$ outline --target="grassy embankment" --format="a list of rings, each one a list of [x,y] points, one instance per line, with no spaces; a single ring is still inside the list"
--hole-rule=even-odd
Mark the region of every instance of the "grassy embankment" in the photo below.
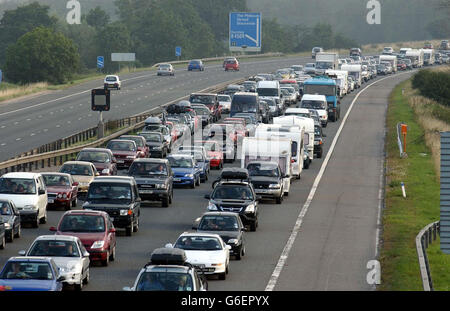
[[[439,219],[440,188],[439,179],[440,139],[439,131],[450,131],[450,107],[446,107],[421,96],[411,86],[411,80],[407,80],[396,87],[391,95],[387,114],[386,169],[385,208],[383,216],[382,248],[380,256],[382,273],[382,283],[378,290],[423,290],[422,286],[415,244],[415,238],[419,231],[428,224]],[[428,254],[431,267],[433,284],[436,290],[448,290],[450,282],[450,256],[440,253],[438,239],[428,250]],[[397,142],[396,125],[399,121],[408,124],[408,130],[406,146],[407,158],[400,158]],[[405,182],[407,198],[403,199],[400,183]],[[450,74],[450,69],[447,65],[433,70],[444,70]]]

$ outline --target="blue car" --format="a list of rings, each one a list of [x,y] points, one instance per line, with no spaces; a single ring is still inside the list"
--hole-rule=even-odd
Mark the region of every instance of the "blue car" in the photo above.
[[[208,175],[210,172],[210,162],[209,160],[205,158],[204,154],[199,150],[200,151],[190,150],[179,150],[178,153],[181,154],[185,154],[193,156],[199,166],[201,170],[200,176],[201,180],[201,182],[206,182],[208,179]]]
[[[204,71],[204,66],[202,61],[198,59],[194,59],[196,60],[191,60],[188,64],[188,71],[196,70],[203,71]]]
[[[174,174],[173,183],[174,186],[178,185],[183,186],[187,185],[194,189],[196,186],[200,186],[201,178],[201,167],[193,157],[193,156],[186,154],[175,154],[167,157],[171,168]]]
[[[60,276],[57,266],[51,257],[24,257],[12,257],[7,261],[0,274],[0,291],[61,291],[63,287],[64,276]]]

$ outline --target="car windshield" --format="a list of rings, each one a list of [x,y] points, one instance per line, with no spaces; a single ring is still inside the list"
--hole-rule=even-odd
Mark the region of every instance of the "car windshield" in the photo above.
[[[316,94],[330,96],[335,96],[336,94],[336,86],[334,85],[325,85],[309,84],[305,84],[304,87],[304,93],[307,94]]]
[[[253,195],[251,190],[248,186],[232,185],[223,185],[219,186],[216,186],[211,197],[212,199],[217,200],[253,200]]]
[[[142,176],[159,175],[166,176],[168,175],[166,165],[163,163],[134,162],[131,166],[129,171],[129,175],[132,176],[139,176],[144,177]]]
[[[14,260],[14,261],[8,261],[0,276],[0,279],[22,279],[45,280],[50,280],[54,279],[54,277],[50,264],[46,262],[34,262],[28,260],[24,262]]]
[[[196,161],[200,162],[204,162],[205,160],[201,152],[197,152],[190,150],[179,150],[178,153],[181,154],[185,154],[192,155]]]
[[[174,168],[191,168],[193,167],[193,163],[191,158],[185,157],[168,157],[169,162],[171,167]]]
[[[209,115],[210,111],[208,108],[197,107],[193,107],[193,108],[198,115]]]
[[[86,151],[81,151],[75,160],[79,161],[83,161],[101,163],[106,163],[110,162],[110,158],[106,152]]]
[[[157,272],[146,272],[142,273],[137,284],[136,289],[138,291],[193,291],[193,283],[191,275],[187,273],[165,271]]]
[[[26,256],[34,256],[57,257],[81,257],[77,247],[76,242],[72,241],[60,240],[37,240],[31,247]]]
[[[11,206],[6,202],[0,202],[0,215],[7,216],[13,215],[13,212]]]
[[[232,216],[225,216],[209,215],[207,216],[203,216],[198,226],[198,230],[211,231],[239,231],[239,227],[238,222],[236,217]]]
[[[105,221],[103,217],[98,215],[74,215],[68,214],[63,217],[59,226],[59,231],[64,232],[105,232]]]
[[[113,76],[108,76],[107,78],[106,76],[106,81],[112,82],[117,81],[117,78]]]
[[[259,96],[279,96],[279,89],[277,88],[257,88],[257,92]]]
[[[106,148],[111,150],[124,151],[136,151],[135,144],[131,143],[133,142],[123,141],[111,141],[107,144]]]
[[[215,97],[214,95],[209,95],[191,94],[190,97],[189,101],[192,103],[209,104],[210,104],[214,103]]]
[[[309,100],[302,100],[301,103],[301,108],[322,109],[326,109],[326,106],[324,102],[323,101]]]
[[[219,95],[218,98],[219,101],[226,102],[231,102],[231,100],[230,96],[226,95]]]
[[[286,113],[285,111],[285,116],[297,116],[301,117],[310,118],[311,116],[311,114],[309,113],[294,112],[290,111],[292,112],[287,111]]]
[[[33,179],[11,178],[0,178],[0,193],[5,194],[18,194],[22,195],[27,194],[36,194],[36,190],[35,183]]]
[[[70,187],[71,185],[70,180],[68,176],[58,175],[43,174],[43,176],[44,182],[47,187]]]
[[[161,65],[160,64],[159,69],[164,69],[165,70],[170,69],[170,65],[164,64],[165,65]]]
[[[250,176],[256,176],[275,177],[280,177],[278,166],[274,164],[258,163],[251,163],[247,165],[247,168]]]
[[[113,204],[116,203],[130,203],[132,195],[131,194],[131,184],[109,183],[102,183],[98,182],[96,183],[92,183],[90,184],[87,196],[87,201],[105,201]]]
[[[128,140],[133,140],[136,144],[137,147],[144,147],[144,143],[142,139],[139,137],[119,137],[119,139]]]
[[[145,138],[147,142],[162,142],[162,135],[158,133],[140,133],[139,135]]]
[[[191,61],[190,62],[191,65],[195,65],[200,64],[200,61],[193,60]]]
[[[182,236],[181,238],[180,236],[173,247],[188,250],[212,251],[223,250],[222,246],[220,242],[216,237],[204,236]]]
[[[87,165],[75,164],[64,164],[60,169],[61,174],[62,173],[66,173],[72,175],[88,176],[92,176],[94,175],[93,171],[91,167]]]

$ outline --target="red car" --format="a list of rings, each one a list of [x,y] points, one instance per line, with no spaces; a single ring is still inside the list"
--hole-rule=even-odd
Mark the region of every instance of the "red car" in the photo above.
[[[74,210],[72,211],[67,211],[61,218],[57,227],[50,227],[50,231],[56,232],[55,235],[66,235],[75,236],[79,238],[86,249],[89,252],[91,261],[99,261],[105,266],[107,266],[109,262],[115,259],[116,249],[116,231],[111,220],[106,212],[101,211],[83,210]]]
[[[222,149],[218,142],[213,140],[207,140],[205,141],[195,141],[194,144],[201,144],[205,147],[207,154],[207,156],[210,162],[210,167],[212,168],[221,169],[223,168],[224,158],[223,154]]]
[[[404,63],[397,63],[397,69],[400,70],[406,70],[407,68],[406,64]]]
[[[140,151],[142,154],[138,157],[142,157],[145,158],[149,157],[150,152],[149,148],[146,144],[146,140],[143,136],[133,135],[122,135],[117,139],[132,140],[136,143],[136,144],[138,151]]]
[[[225,63],[225,71],[233,70],[235,71],[239,71],[240,67],[239,66],[239,62],[235,59],[233,60],[227,60]]]
[[[48,203],[49,206],[63,206],[67,211],[72,207],[77,207],[78,183],[74,181],[70,174],[62,173],[50,172],[48,173],[41,173],[44,179],[45,184],[47,189]]]
[[[138,158],[143,157],[143,155],[137,148],[136,143],[132,140],[116,139],[112,139],[114,140],[109,141],[106,148],[111,150],[113,154],[116,159],[118,168],[124,168],[128,169],[137,157]]]
[[[171,134],[172,144],[177,140],[179,135],[178,131],[174,126],[173,122],[169,121],[166,121],[165,125],[169,128]]]
[[[110,149],[102,148],[83,148],[77,156],[76,161],[82,161],[91,162],[99,173],[104,176],[117,175],[117,166],[115,157]]]

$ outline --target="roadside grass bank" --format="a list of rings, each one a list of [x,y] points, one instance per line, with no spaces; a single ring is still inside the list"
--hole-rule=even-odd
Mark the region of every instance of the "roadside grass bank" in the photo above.
[[[439,175],[440,149],[440,138],[439,131],[445,131],[450,130],[450,119],[445,120],[444,116],[450,109],[419,95],[417,90],[412,89],[410,78],[396,86],[389,99],[386,124],[387,128],[386,143],[386,163],[385,208],[383,214],[383,220],[382,245],[380,254],[381,270],[381,283],[377,290],[408,291],[419,291],[423,290],[416,250],[415,239],[420,230],[428,224],[439,219],[440,188]],[[436,290],[444,290],[449,287],[450,272],[449,257],[439,252],[439,242],[435,241],[427,253],[432,270],[432,280]],[[406,146],[407,158],[400,158],[397,142],[396,124],[399,122],[407,123],[408,127]],[[402,197],[401,182],[404,182],[406,190],[406,199]],[[441,115],[435,112],[442,111]]]

